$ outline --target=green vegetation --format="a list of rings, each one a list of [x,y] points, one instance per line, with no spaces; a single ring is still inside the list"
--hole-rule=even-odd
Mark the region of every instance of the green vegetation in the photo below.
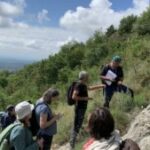
[[[122,19],[120,23],[119,30],[118,30],[121,35],[123,35],[121,34],[131,33],[133,28],[133,24],[136,22],[137,18],[138,17],[132,15],[127,17]]]
[[[53,106],[56,112],[60,111],[64,113],[64,117],[58,124],[58,133],[55,138],[55,143],[62,144],[68,141],[69,137],[69,133],[73,119],[73,108],[68,106],[65,99],[66,91],[71,82],[77,79],[78,72],[83,69],[88,71],[90,75],[90,84],[95,84],[100,83],[99,72],[103,65],[111,60],[112,56],[116,54],[122,56],[125,75],[125,83],[135,90],[135,102],[131,101],[129,97],[121,94],[116,94],[113,98],[111,105],[111,110],[116,122],[117,128],[121,130],[121,134],[125,132],[125,128],[129,125],[130,116],[128,114],[133,112],[135,108],[139,108],[147,106],[149,103],[150,94],[148,89],[150,88],[150,71],[149,67],[150,63],[150,15],[150,8],[139,17],[131,16],[122,19],[118,30],[111,26],[110,26],[105,34],[98,31],[84,43],[73,41],[61,47],[60,52],[53,56],[49,56],[49,58],[25,67],[23,69],[16,72],[0,71],[0,109],[4,109],[7,104],[18,102],[25,99],[29,99],[35,102],[48,87],[57,87],[61,92],[60,101]],[[96,106],[102,106],[103,100],[102,90],[90,93],[94,100],[90,101],[87,113],[87,116]],[[84,129],[81,132],[79,139],[83,142],[88,136]],[[83,144],[78,144],[78,150],[79,148]],[[86,126],[86,118],[85,122],[84,126]]]

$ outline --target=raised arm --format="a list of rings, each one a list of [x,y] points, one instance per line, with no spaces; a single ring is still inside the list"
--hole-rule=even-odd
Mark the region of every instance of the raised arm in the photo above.
[[[89,85],[88,90],[97,90],[105,87],[105,85],[103,84],[98,84],[100,85],[96,85],[90,86]]]

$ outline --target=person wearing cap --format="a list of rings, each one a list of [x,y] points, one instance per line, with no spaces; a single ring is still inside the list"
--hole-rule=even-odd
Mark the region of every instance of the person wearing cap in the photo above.
[[[2,130],[11,124],[15,122],[16,118],[15,111],[15,106],[11,105],[8,105],[6,109],[6,112],[4,112],[1,118],[1,122]]]
[[[104,107],[108,107],[109,109],[109,104],[111,100],[114,93],[115,92],[121,92],[125,93],[130,94],[130,95],[133,99],[134,95],[134,94],[133,90],[124,85],[123,84],[123,80],[124,76],[123,71],[121,64],[122,59],[121,58],[120,56],[115,56],[113,57],[111,62],[105,66],[100,74],[100,78],[102,79],[102,83],[106,85],[106,87],[104,89],[104,98],[105,102],[104,103]]]
[[[57,89],[49,88],[48,90],[44,92],[43,96],[37,101],[35,112],[37,120],[37,121],[39,124],[40,129],[38,133],[38,137],[42,137],[44,140],[44,145],[43,150],[50,150],[52,143],[53,137],[57,132],[57,121],[62,117],[62,113],[54,114],[52,111],[49,105],[53,102],[57,100],[58,100],[59,92]]]
[[[34,106],[29,103],[30,102],[24,101],[16,105],[15,110],[17,118],[17,124],[19,121],[20,125],[15,126],[12,130],[10,136],[10,143],[13,148],[11,149],[14,150],[38,150],[43,148],[43,139],[37,139],[37,141],[35,141],[33,140],[31,131],[29,130],[30,124],[30,120],[32,113],[33,108],[34,110]]]
[[[98,85],[88,86],[89,75],[86,71],[82,71],[80,72],[79,73],[79,80],[76,84],[74,88],[73,94],[72,97],[76,102],[75,107],[75,113],[73,126],[71,134],[69,147],[70,149],[74,149],[75,147],[75,145],[78,133],[79,133],[80,129],[82,126],[82,125],[87,108],[88,102],[88,101],[92,99],[92,98],[88,96],[88,90],[96,90],[104,87],[104,85],[100,84]]]

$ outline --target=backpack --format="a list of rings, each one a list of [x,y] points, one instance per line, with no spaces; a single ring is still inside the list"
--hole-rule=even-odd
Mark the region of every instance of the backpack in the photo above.
[[[9,141],[10,136],[11,132],[12,131],[14,127],[21,125],[21,123],[15,123],[13,124],[12,124],[5,128],[0,134],[0,150],[10,150],[10,146],[11,148]]]
[[[3,116],[5,112],[1,111],[0,114],[0,122],[1,120],[1,119]]]
[[[44,102],[37,104],[32,111],[32,116],[30,120],[30,126],[31,124],[30,128],[29,128],[32,133],[33,136],[36,136],[40,128],[39,124],[36,117],[36,110],[37,106],[44,104],[42,103]]]
[[[75,86],[77,83],[78,82],[73,82],[69,87],[67,93],[67,102],[69,106],[70,104],[70,106],[75,104],[75,100],[73,99],[72,98],[73,93]]]
[[[3,122],[4,114],[6,112],[0,112],[0,132],[2,129]]]

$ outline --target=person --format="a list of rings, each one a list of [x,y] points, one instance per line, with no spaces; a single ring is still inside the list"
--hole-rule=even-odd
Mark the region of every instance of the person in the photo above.
[[[134,96],[134,93],[132,89],[127,87],[128,86],[123,85],[123,79],[124,77],[123,70],[120,64],[121,64],[121,57],[119,56],[114,56],[112,59],[111,63],[105,66],[100,74],[101,80],[102,78],[102,83],[106,85],[106,87],[104,89],[104,98],[105,102],[104,103],[104,107],[108,107],[109,109],[109,104],[111,100],[114,93],[115,92],[121,92],[125,93],[130,94],[130,95],[133,100]]]
[[[58,99],[59,94],[58,90],[51,88],[50,88],[43,94],[42,98],[40,98],[37,102],[35,112],[37,120],[37,121],[39,124],[40,129],[38,133],[38,136],[43,138],[44,140],[44,145],[43,150],[50,150],[53,138],[53,137],[57,132],[57,126],[56,122],[62,117],[62,114],[58,113],[59,114],[54,114],[49,106],[49,104],[50,104]]]
[[[35,141],[33,140],[31,131],[29,129],[30,124],[30,120],[34,106],[27,102],[28,101],[23,101],[16,105],[15,110],[17,117],[17,123],[20,123],[20,125],[14,127],[11,132],[10,137],[10,146],[11,144],[13,148],[10,150],[38,150],[43,148],[43,139],[37,139],[37,141]]]
[[[15,110],[15,106],[13,105],[8,105],[6,109],[6,112],[4,112],[1,118],[1,122],[2,130],[11,124],[15,122],[16,118]]]
[[[88,103],[88,101],[92,99],[88,95],[88,90],[95,90],[101,88],[102,88],[105,86],[100,84],[101,85],[90,86],[88,87],[87,85],[89,77],[88,73],[85,71],[81,71],[79,74],[79,80],[76,84],[73,92],[72,98],[76,101],[75,106],[75,111],[74,122],[71,134],[70,140],[70,144],[69,148],[72,149],[76,148],[75,147],[76,139],[83,122],[84,118]]]
[[[5,112],[3,111],[1,111],[0,114],[0,133],[2,130],[2,119]]]
[[[90,134],[91,138],[84,144],[83,149],[84,150],[119,150],[122,140],[120,136],[119,131],[115,130],[114,131],[115,123],[113,117],[110,112],[107,108],[102,108],[102,107],[100,108],[96,108],[91,114],[88,121],[88,130]]]

